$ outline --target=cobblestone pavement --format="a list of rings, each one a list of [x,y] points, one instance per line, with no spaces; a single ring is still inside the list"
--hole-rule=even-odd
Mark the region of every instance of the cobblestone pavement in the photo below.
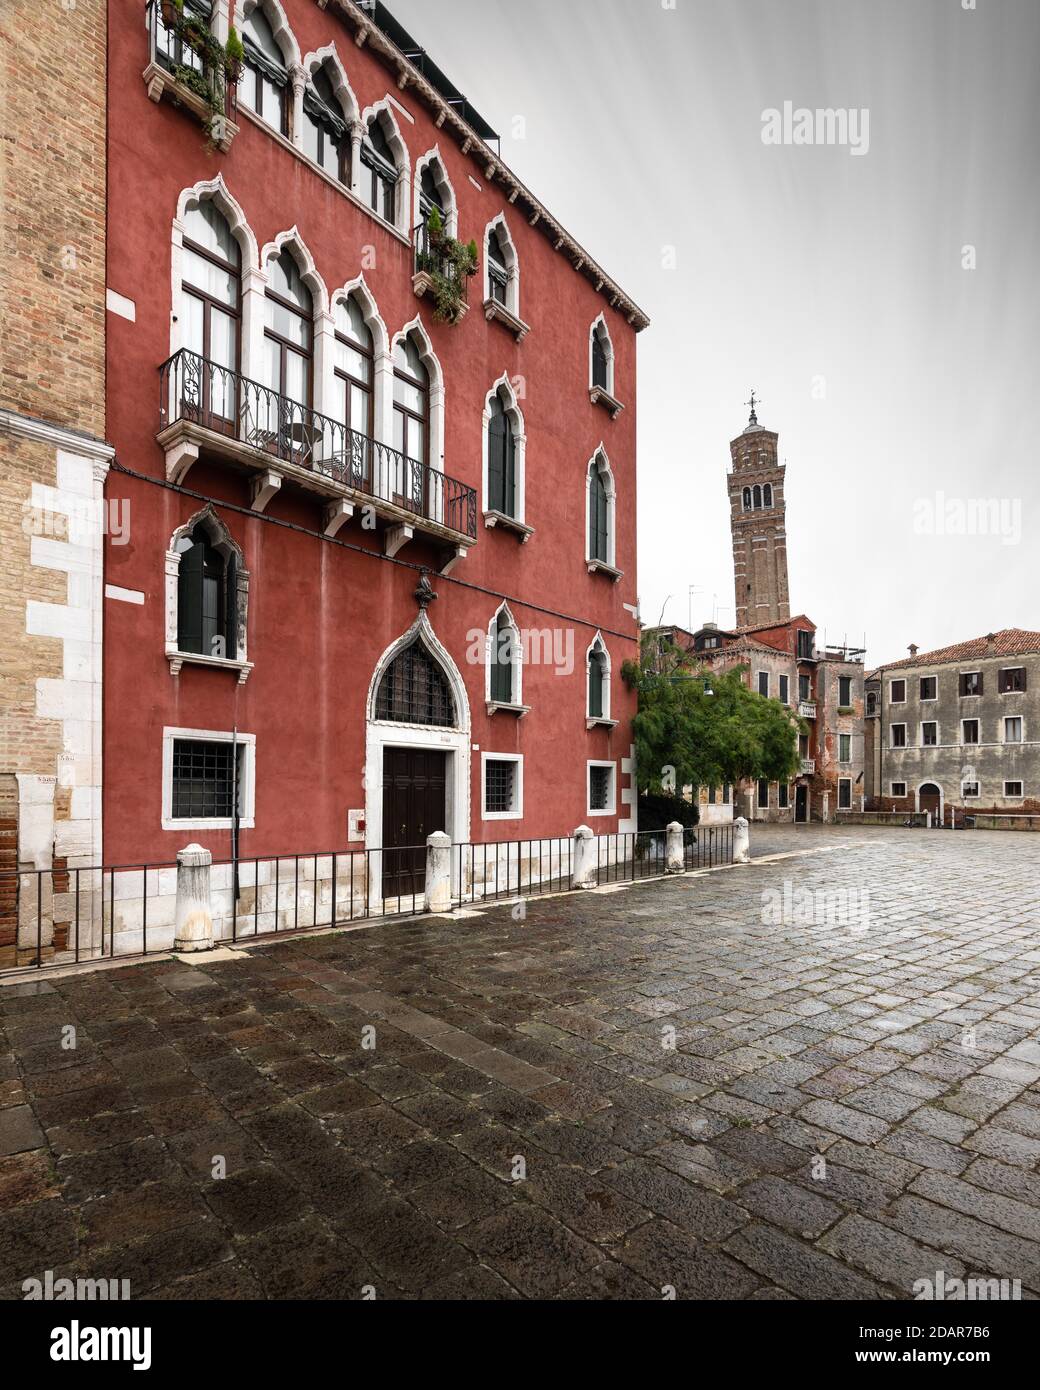
[[[1025,1298],[1040,1294],[1040,842],[1027,834],[753,827],[756,852],[788,856],[663,882],[527,902],[523,921],[507,903],[456,920],[430,919],[289,940],[197,966],[166,960],[0,989],[0,1292],[20,1298],[22,1280],[45,1275],[129,1279],[133,1298],[358,1298],[371,1285],[379,1298],[659,1298],[670,1286],[680,1298],[908,1298],[921,1277],[1020,1279]]]

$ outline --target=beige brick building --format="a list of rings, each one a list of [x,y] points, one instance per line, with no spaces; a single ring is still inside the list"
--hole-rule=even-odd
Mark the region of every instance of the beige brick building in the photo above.
[[[33,880],[13,871],[54,868],[43,884],[46,896],[67,886],[62,870],[100,863],[101,719],[104,485],[112,452],[105,442],[105,312],[106,8],[103,0],[78,0],[72,5],[6,0],[0,11],[0,243],[4,248],[4,275],[0,279],[0,965],[11,964],[20,910],[23,956],[37,946]],[[90,876],[84,877],[84,930],[91,930]],[[41,92],[58,94],[41,109]]]

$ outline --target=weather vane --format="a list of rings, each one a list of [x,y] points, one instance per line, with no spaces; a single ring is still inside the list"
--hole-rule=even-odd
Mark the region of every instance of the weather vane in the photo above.
[[[750,400],[744,403],[750,406],[750,410],[749,425],[753,425],[758,423],[757,416],[755,408],[757,403],[761,403],[760,398],[756,398],[755,392],[752,389]]]

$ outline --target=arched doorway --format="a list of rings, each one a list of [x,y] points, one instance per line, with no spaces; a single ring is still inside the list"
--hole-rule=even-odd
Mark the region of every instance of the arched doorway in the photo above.
[[[925,783],[918,788],[918,811],[923,812],[931,812],[932,820],[932,825],[941,825],[943,820],[943,795],[940,787],[933,783]]]
[[[456,844],[469,840],[469,706],[460,671],[435,636],[425,611],[405,635],[387,649],[377,665],[369,691],[366,743],[366,847],[377,852],[370,857],[370,895],[384,898],[421,898],[425,887],[426,838],[434,832],[445,831]]]

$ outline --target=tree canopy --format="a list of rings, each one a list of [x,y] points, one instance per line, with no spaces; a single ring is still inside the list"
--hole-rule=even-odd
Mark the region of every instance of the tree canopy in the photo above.
[[[638,692],[638,712],[634,721],[638,786],[642,793],[680,793],[685,786],[736,784],[743,780],[790,781],[798,767],[797,736],[808,728],[789,708],[748,688],[741,677],[747,667],[735,667],[722,674],[708,671],[690,655],[654,631],[643,635],[640,663],[625,662],[623,679]]]

